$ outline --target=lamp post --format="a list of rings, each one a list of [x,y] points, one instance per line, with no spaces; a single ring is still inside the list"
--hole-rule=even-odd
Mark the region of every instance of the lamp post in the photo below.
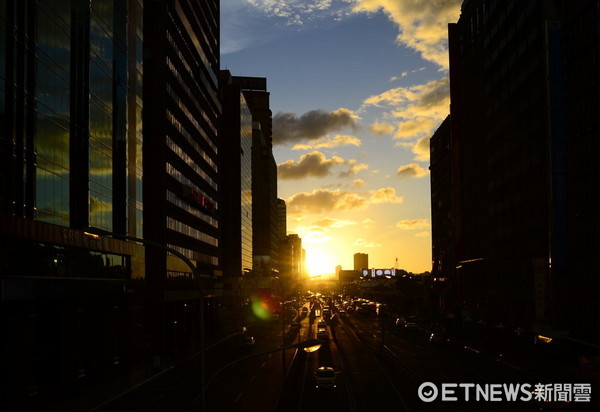
[[[195,265],[184,255],[175,249],[151,240],[136,237],[122,234],[118,234],[98,228],[89,227],[85,229],[84,234],[92,237],[109,236],[120,239],[133,241],[163,249],[168,252],[179,258],[189,267],[192,272],[193,276],[196,280],[199,293],[199,300],[200,336],[201,388],[201,397],[202,411],[206,411],[205,374],[205,336],[204,313],[204,289],[199,274]]]

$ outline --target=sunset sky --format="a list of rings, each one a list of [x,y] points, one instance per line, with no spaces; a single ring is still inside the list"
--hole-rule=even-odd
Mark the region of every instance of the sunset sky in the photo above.
[[[221,68],[230,70],[234,76],[266,77],[273,117],[274,156],[278,164],[278,196],[286,201],[288,209],[288,233],[298,233],[302,239],[311,275],[334,273],[336,264],[352,270],[354,252],[368,253],[370,267],[392,268],[397,257],[399,268],[418,273],[431,270],[431,217],[429,171],[429,138],[449,112],[447,24],[458,20],[461,0],[221,0]]]

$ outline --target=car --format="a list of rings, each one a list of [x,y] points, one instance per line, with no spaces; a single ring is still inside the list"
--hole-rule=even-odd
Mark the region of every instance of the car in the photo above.
[[[322,339],[326,340],[328,337],[328,333],[326,329],[322,328],[317,330],[317,337],[318,339]]]
[[[449,341],[448,340],[444,334],[440,332],[432,332],[429,337],[428,339],[431,344],[441,344],[446,343]]]
[[[315,374],[316,382],[316,389],[331,389],[336,387],[336,375],[335,370],[331,367],[325,367],[323,366],[318,368]]]
[[[255,338],[252,336],[245,336],[242,342],[242,346],[247,348],[250,347],[254,346],[255,342]]]
[[[415,328],[416,326],[416,317],[414,316],[407,316],[406,318],[402,317],[397,318],[395,324],[400,327],[409,328]]]
[[[324,320],[319,320],[317,324],[317,327],[320,328],[326,328],[326,321]]]

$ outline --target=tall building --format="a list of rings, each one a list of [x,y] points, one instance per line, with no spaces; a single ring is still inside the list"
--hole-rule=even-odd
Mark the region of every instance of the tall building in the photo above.
[[[597,1],[582,1],[572,8],[560,1],[496,2],[470,0],[463,3],[459,22],[449,25],[451,114],[432,141],[432,148],[443,148],[449,132],[449,154],[432,153],[432,210],[434,234],[449,224],[443,213],[451,212],[452,248],[447,247],[447,239],[434,237],[434,264],[446,272],[453,286],[450,298],[456,310],[473,312],[477,316],[543,331],[561,329],[583,332],[598,321],[597,280],[582,274],[593,265],[589,259],[576,260],[582,255],[592,256],[589,246],[598,240],[593,228],[598,221],[586,202],[593,184],[598,181],[598,172],[588,167],[598,136],[597,103],[598,64],[593,57],[598,48]],[[443,191],[449,170],[451,195]],[[451,257],[451,262],[443,261],[443,250]],[[578,217],[589,216],[584,225]],[[576,311],[584,318],[575,318]]]
[[[247,77],[234,77],[233,82],[241,88],[252,115],[253,121],[252,163],[253,229],[253,243],[254,267],[255,273],[267,276],[275,276],[278,272],[278,258],[279,246],[277,192],[277,166],[272,151],[272,115],[269,104],[269,94],[265,78]]]
[[[0,254],[0,321],[4,326],[0,355],[0,384],[4,406],[22,402],[33,402],[50,388],[60,387],[67,391],[144,367],[145,324],[142,282],[144,278],[144,247],[112,236],[98,236],[90,232],[100,230],[118,235],[141,236],[143,219],[141,102],[142,68],[143,13],[142,2],[62,1],[41,0],[36,2],[0,2]]]
[[[287,210],[285,200],[277,198],[277,229],[279,242],[285,239],[285,236],[287,236]]]
[[[368,258],[368,254],[362,253],[355,253],[354,256],[354,269],[355,271],[363,269],[368,269],[369,267]]]
[[[253,263],[252,244],[252,115],[241,90],[238,85],[233,84],[231,75],[229,71],[220,71],[220,83],[223,106],[220,164],[221,168],[221,205],[220,209],[222,238],[221,249],[223,260],[222,268],[224,276],[235,277],[251,271]]]
[[[143,120],[145,135],[143,148],[144,190],[144,238],[177,251],[193,262],[208,295],[216,295],[209,291],[215,287],[211,280],[220,274],[219,248],[220,238],[218,215],[219,207],[219,121],[222,110],[218,92],[219,52],[219,0],[199,2],[190,0],[177,1],[159,0],[144,3],[144,57]],[[173,356],[185,349],[199,334],[197,318],[185,313],[198,310],[199,298],[198,279],[194,279],[191,269],[180,260],[161,247],[147,246],[146,262],[147,301],[155,323],[153,350],[157,356]],[[205,330],[208,337],[219,329],[216,310],[218,304],[207,300]]]
[[[430,168],[431,196],[432,248],[432,274],[438,278],[448,280],[454,273],[455,266],[454,251],[453,203],[451,141],[450,115],[442,123],[432,136],[430,140]],[[447,286],[460,291],[460,286],[452,278],[453,282],[437,283],[438,287]],[[445,306],[446,292],[443,298],[438,299],[440,306]],[[452,297],[460,294],[457,292],[451,292]]]
[[[598,1],[586,0],[570,3],[566,9],[564,26],[565,64],[565,103],[568,170],[568,180],[569,271],[557,284],[557,290],[570,293],[561,297],[558,304],[563,310],[559,312],[563,325],[575,328],[580,335],[592,334],[600,335],[600,279],[597,275],[597,255],[600,248],[600,213],[600,205],[596,197],[592,196],[600,185],[600,170],[597,166],[597,156],[600,140],[600,47],[600,6]]]

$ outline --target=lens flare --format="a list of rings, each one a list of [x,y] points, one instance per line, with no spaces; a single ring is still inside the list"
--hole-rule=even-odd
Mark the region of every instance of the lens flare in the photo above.
[[[260,319],[267,320],[271,318],[272,314],[268,304],[266,301],[259,299],[253,299],[251,306],[253,314]]]

